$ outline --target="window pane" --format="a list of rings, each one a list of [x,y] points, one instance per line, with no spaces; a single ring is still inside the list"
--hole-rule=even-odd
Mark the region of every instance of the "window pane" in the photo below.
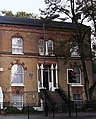
[[[78,43],[76,42],[71,42],[70,45],[70,50],[71,56],[79,56],[79,50]]]
[[[74,69],[73,69],[76,74],[75,77],[76,75],[76,83],[81,83],[80,80],[80,69],[78,67],[74,67]]]
[[[47,42],[47,48],[49,48],[45,51],[48,51],[48,54],[52,53],[51,54],[53,53],[53,41],[49,40]]]
[[[20,65],[15,64],[15,65],[12,66],[12,70],[11,79],[12,83],[23,83],[23,73],[24,71],[22,66]]]
[[[76,71],[76,74],[80,74],[80,72],[79,68],[75,67],[74,70],[75,73]]]
[[[53,47],[53,43],[50,39],[48,42],[48,47],[52,47],[51,48]]]
[[[80,83],[80,77],[76,76],[76,83]]]
[[[12,98],[12,102],[13,106],[19,108],[17,109],[22,109],[23,105],[23,95],[18,95],[20,94],[16,95],[18,94],[14,95],[13,93]]]
[[[23,40],[20,38],[13,38],[12,41],[12,53],[17,54],[23,53]]]
[[[81,94],[73,94],[73,100],[81,100],[82,98]]]
[[[39,51],[40,55],[44,55],[44,40],[40,39],[39,42]]]

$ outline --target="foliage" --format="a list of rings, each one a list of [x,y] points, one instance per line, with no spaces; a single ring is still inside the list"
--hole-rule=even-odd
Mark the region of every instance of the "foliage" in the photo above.
[[[20,12],[15,13],[17,14],[13,14],[12,11],[3,10],[1,11],[2,15],[7,16],[21,18],[35,18],[33,19],[38,18],[38,16],[32,13],[27,13],[22,11]]]
[[[31,106],[28,107],[28,106],[24,106],[22,109],[18,109],[18,108],[12,106],[7,106],[6,109],[4,110],[6,114],[27,114],[27,113],[37,113],[37,110],[36,110]],[[28,110],[29,107],[29,110]],[[28,112],[29,111],[29,112]]]
[[[31,106],[24,106],[21,111],[24,113],[24,112],[27,113],[28,113],[28,110],[29,112],[30,113],[36,113],[38,111],[36,110]],[[29,110],[28,109],[29,107]]]
[[[94,24],[94,26],[95,30],[94,28],[95,32],[96,32],[96,1],[94,0],[82,0],[82,3],[81,8],[80,8],[85,18],[86,16],[88,19],[88,21],[92,20]]]
[[[92,38],[93,42],[92,40],[93,44],[92,42],[93,50],[96,50],[96,44],[95,40],[96,34],[96,0],[82,0],[83,2],[83,6],[82,4],[81,10],[85,18],[86,16],[88,20],[88,22],[91,21],[92,23],[92,28],[91,26],[92,30],[93,40]]]
[[[41,15],[50,16],[57,13],[61,14],[63,17],[64,18],[59,18],[64,21],[68,19],[72,20],[72,22],[77,22],[78,20],[79,18],[80,20],[80,16],[79,5],[77,3],[78,0],[75,0],[75,2],[74,4],[74,0],[63,0],[65,1],[61,0],[63,1],[59,3],[58,4],[54,2],[55,3],[50,2],[51,0],[49,2],[45,2],[46,5],[47,3],[47,8],[46,8],[43,10],[41,10]],[[63,14],[65,15],[62,15]]]
[[[5,112],[8,114],[16,114],[20,113],[20,110],[15,107],[9,106],[5,109]]]
[[[56,2],[54,2],[52,4],[52,0],[48,1],[50,0],[45,0],[45,4],[48,6],[43,10],[41,10],[41,15],[45,15],[46,16],[50,15],[50,16],[56,13],[60,13],[65,15],[62,16],[64,17],[63,20],[69,19],[73,20],[71,21],[76,23],[77,21],[78,23],[78,19],[81,19],[81,24],[85,18],[88,18],[88,20],[93,20],[93,22],[96,22],[96,16],[95,18],[96,14],[96,1],[94,0],[63,0],[65,1],[61,0],[62,1],[57,4]],[[82,18],[81,16],[82,14]]]

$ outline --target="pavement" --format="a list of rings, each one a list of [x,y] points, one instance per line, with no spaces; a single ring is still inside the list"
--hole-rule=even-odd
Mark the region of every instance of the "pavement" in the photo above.
[[[53,118],[53,115],[48,115],[47,117],[43,115],[28,115],[30,116],[26,115],[0,115],[0,119],[96,119],[96,114],[94,115],[95,114],[91,115],[78,115],[77,117],[73,115],[70,117],[68,115],[62,114],[56,114],[56,116],[55,114]]]

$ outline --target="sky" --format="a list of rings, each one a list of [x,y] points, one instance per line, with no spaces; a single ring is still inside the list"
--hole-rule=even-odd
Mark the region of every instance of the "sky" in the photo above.
[[[43,9],[46,8],[45,2],[44,1],[46,0],[0,0],[0,11],[5,10],[7,10],[8,12],[8,10],[13,12],[14,13],[18,12],[19,10],[19,12],[24,11],[22,12],[37,14],[39,16],[40,16],[40,12],[39,9],[45,10]],[[61,0],[63,1],[65,0]]]
[[[19,11],[20,12],[21,11],[29,13],[32,13],[40,15],[40,13],[39,9],[44,9],[46,5],[45,6],[44,0],[0,0],[0,11],[5,10],[9,10],[13,12],[14,13],[18,12]]]

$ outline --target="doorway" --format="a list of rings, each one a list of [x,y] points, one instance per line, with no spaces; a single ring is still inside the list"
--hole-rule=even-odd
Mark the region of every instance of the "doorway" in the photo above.
[[[45,70],[43,72],[43,84],[44,88],[47,88],[45,89],[50,90],[49,87],[50,87],[51,77],[51,72],[50,65],[46,65],[45,68]]]
[[[38,68],[38,80],[39,78],[38,83],[38,91],[41,89],[47,89],[45,90],[56,91],[54,90],[58,88],[58,80],[57,69],[57,65],[55,64],[47,64],[43,65],[45,64],[40,64]]]

